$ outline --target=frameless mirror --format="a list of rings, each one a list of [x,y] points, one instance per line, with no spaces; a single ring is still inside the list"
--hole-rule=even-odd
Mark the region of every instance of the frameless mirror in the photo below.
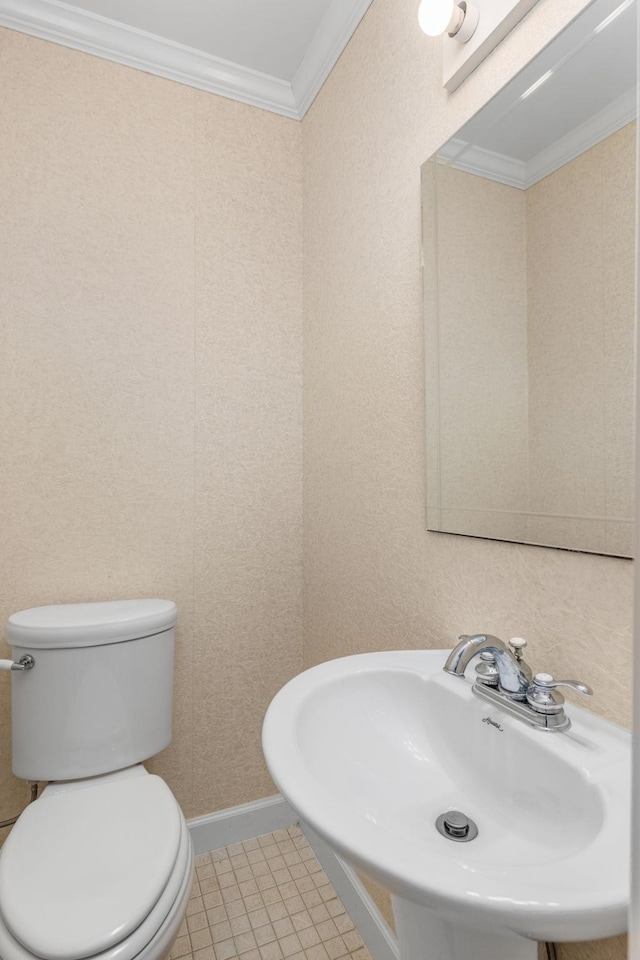
[[[632,556],[634,484],[633,444],[636,139],[636,0],[596,0],[422,167],[427,422],[427,529],[626,557]]]

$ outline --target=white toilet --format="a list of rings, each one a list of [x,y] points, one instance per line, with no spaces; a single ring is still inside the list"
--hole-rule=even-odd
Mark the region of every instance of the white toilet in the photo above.
[[[0,959],[13,960],[165,960],[185,914],[193,876],[193,849],[184,816],[164,780],[148,773],[140,763],[166,747],[171,739],[173,652],[176,607],[173,602],[153,599],[42,607],[15,613],[9,620],[7,636],[15,661],[30,655],[33,667],[12,673],[13,771],[19,778],[50,781],[40,798],[24,809],[0,852]]]

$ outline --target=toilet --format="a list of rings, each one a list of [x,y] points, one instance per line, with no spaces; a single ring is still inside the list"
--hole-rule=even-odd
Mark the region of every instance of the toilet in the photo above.
[[[33,657],[32,667],[12,671],[12,763],[15,776],[33,781],[49,781],[39,798],[24,809],[0,851],[0,959],[11,960],[166,960],[184,917],[193,879],[194,854],[185,819],[173,794],[161,778],[148,773],[141,763],[167,746],[171,739],[173,658],[176,606],[171,600],[148,599],[39,607],[11,615],[6,633],[14,661]]]

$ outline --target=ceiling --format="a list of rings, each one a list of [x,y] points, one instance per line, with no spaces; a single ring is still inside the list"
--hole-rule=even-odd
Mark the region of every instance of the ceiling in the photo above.
[[[291,82],[322,19],[331,5],[331,0],[216,0],[135,0],[79,0],[74,6],[203,51],[209,54]]]
[[[77,0],[73,5],[55,0],[0,0],[0,26],[12,28],[248,103],[301,120],[369,6],[372,0],[132,0]]]

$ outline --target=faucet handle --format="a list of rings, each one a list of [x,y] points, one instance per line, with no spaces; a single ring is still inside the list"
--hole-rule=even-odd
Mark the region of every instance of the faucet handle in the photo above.
[[[555,692],[558,687],[565,686],[591,697],[593,690],[587,685],[579,681],[568,680],[564,681],[556,681],[550,673],[538,673],[534,677],[526,696],[527,701],[534,711],[545,714],[557,714],[562,712],[564,702],[564,698],[561,693]]]
[[[522,651],[528,644],[526,639],[517,637],[509,639],[509,645],[517,661],[520,662],[523,656]]]
[[[491,650],[485,650],[480,653],[479,660],[481,661],[476,665],[475,673],[477,681],[487,686],[498,687],[500,675],[494,654]]]
[[[533,679],[533,684],[550,689],[554,689],[561,686],[568,687],[588,696],[593,695],[593,690],[587,685],[580,681],[573,680],[559,681],[554,680],[552,675],[545,673],[537,673]]]

